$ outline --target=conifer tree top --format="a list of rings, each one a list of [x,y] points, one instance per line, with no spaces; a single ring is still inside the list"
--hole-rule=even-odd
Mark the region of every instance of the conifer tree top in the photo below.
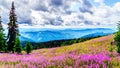
[[[10,14],[14,14],[15,16],[14,10],[15,12],[14,0],[12,3]]]
[[[18,26],[19,25],[15,22],[17,22],[17,18],[15,13],[15,9],[14,2],[13,0],[11,7],[10,14],[9,20],[10,18],[10,22],[8,24],[10,29],[11,28],[17,28]]]
[[[0,25],[2,21],[1,19],[1,15],[0,17]]]
[[[0,15],[0,31],[3,31],[2,24],[2,20]]]
[[[14,0],[12,3],[12,8],[11,9],[15,10],[14,4]]]
[[[0,27],[2,26],[1,23],[2,25],[1,15],[0,17]]]

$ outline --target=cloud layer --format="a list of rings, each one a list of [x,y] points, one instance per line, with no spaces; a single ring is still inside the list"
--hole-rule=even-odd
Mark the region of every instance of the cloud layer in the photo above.
[[[90,26],[116,26],[116,24],[120,19],[120,12],[119,5],[120,7],[120,2],[115,3],[114,6],[109,6],[104,3],[104,0],[93,0],[93,3],[89,2],[89,0],[33,0],[12,0],[15,2],[16,12],[16,13],[18,17],[18,22],[21,24],[39,25],[42,26],[50,25],[57,26]],[[11,6],[11,0],[0,0],[0,14],[2,17],[4,23],[8,23],[9,21],[9,13]],[[95,5],[93,4],[97,4],[97,6]]]

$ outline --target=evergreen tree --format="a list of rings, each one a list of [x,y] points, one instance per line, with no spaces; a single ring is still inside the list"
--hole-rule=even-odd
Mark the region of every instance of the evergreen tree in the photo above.
[[[0,15],[0,51],[5,51],[6,53],[7,50],[6,41],[5,37],[6,38],[4,33],[2,32],[4,31],[2,26],[2,22],[1,17]]]
[[[10,20],[8,24],[8,37],[7,35],[8,43],[7,41],[8,45],[8,50],[14,52],[14,48],[16,37],[19,33],[18,28],[18,24],[16,24],[17,20],[17,18],[15,12],[14,2],[12,2],[12,6],[9,16],[10,14],[9,20]]]
[[[117,46],[117,52],[120,53],[120,21],[118,24],[118,31],[115,35],[114,40],[118,43],[116,44]]]
[[[14,48],[14,51],[18,53],[19,55],[21,53],[22,49],[22,47],[20,41],[19,36],[17,36]]]
[[[33,48],[31,44],[29,43],[31,42],[27,42],[26,45],[25,49],[28,55],[32,50]]]

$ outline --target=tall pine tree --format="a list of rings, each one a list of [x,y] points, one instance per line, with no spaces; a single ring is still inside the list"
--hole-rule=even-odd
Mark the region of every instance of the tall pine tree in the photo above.
[[[0,51],[5,52],[7,51],[7,47],[5,34],[3,33],[4,29],[3,30],[1,17],[0,15]]]
[[[8,50],[14,52],[14,48],[16,39],[16,37],[19,33],[18,28],[18,24],[15,22],[17,22],[17,18],[15,12],[14,2],[12,2],[12,8],[11,8],[9,16],[10,16],[9,19],[10,20],[8,24],[8,37],[7,35],[8,43],[7,41],[8,45]]]

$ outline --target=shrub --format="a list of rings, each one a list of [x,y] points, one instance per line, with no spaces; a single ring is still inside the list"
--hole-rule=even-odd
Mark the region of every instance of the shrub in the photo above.
[[[27,42],[26,45],[25,50],[27,53],[28,55],[32,50],[33,48],[31,44],[29,43],[31,42]]]
[[[64,42],[60,44],[62,45],[60,46],[64,46],[67,45],[66,42]]]

